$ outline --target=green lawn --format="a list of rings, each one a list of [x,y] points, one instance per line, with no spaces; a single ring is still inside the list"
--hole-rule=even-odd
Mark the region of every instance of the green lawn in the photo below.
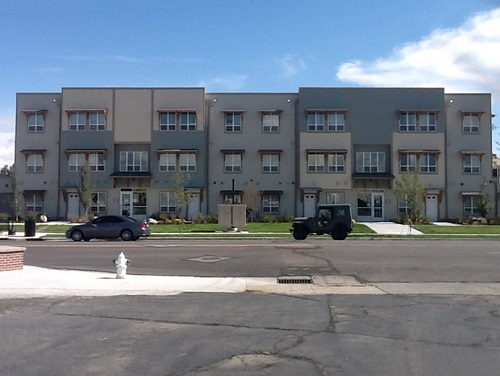
[[[462,235],[500,235],[500,226],[496,225],[473,225],[451,226],[420,225],[413,226],[413,228],[425,234],[432,235],[441,235],[445,234]]]
[[[152,233],[162,233],[171,234],[180,232],[184,234],[193,233],[212,233],[222,231],[222,228],[217,224],[184,224],[180,226],[173,224],[159,224],[155,225],[151,225],[151,229]],[[290,222],[269,223],[255,222],[253,223],[248,223],[242,230],[251,234],[254,233],[271,233],[276,234],[289,235],[289,229],[292,227]],[[71,225],[50,225],[38,223],[36,228],[37,232],[46,233],[58,233],[63,234]],[[369,234],[374,232],[366,226],[360,224],[355,224],[353,233]],[[24,225],[20,224],[16,224],[16,232],[24,232]]]

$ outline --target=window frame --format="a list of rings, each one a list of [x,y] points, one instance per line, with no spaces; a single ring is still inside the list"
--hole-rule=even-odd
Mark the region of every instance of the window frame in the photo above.
[[[279,133],[280,131],[280,115],[279,113],[271,112],[264,112],[263,111],[261,120],[262,124],[262,133]],[[269,120],[269,118],[276,119],[278,120],[276,122],[270,121],[266,121],[266,119]]]
[[[68,130],[71,131],[75,131],[77,132],[86,130],[87,120],[87,112],[83,111],[73,111],[69,113],[68,126]],[[76,122],[72,122],[72,121],[74,117],[76,118]],[[83,123],[81,123],[82,119],[82,115],[83,117]]]
[[[463,166],[462,170],[463,174],[469,175],[480,174],[481,172],[481,156],[477,154],[464,154],[463,157],[462,166]],[[477,161],[477,164],[473,163]]]
[[[272,215],[278,215],[280,211],[280,195],[276,193],[263,193],[261,197],[261,209],[263,214]]]
[[[41,133],[45,132],[45,113],[43,112],[34,112],[27,114],[27,129],[28,133]],[[34,124],[30,124],[30,120],[33,118],[35,120]],[[37,122],[41,117],[41,123]]]
[[[170,153],[161,153],[159,156],[159,171],[162,172],[175,172],[177,169],[177,154],[172,152]]]
[[[120,151],[119,164],[119,172],[149,172],[149,153],[146,151]]]
[[[261,172],[263,173],[270,174],[275,173],[280,173],[280,154],[278,153],[262,153],[261,158]]]
[[[420,173],[427,174],[437,174],[438,172],[438,154],[436,153],[420,153],[419,156],[419,169]],[[430,163],[433,162],[435,163]]]
[[[196,170],[196,153],[188,152],[180,152],[179,155],[179,171],[186,172],[195,172]]]
[[[479,134],[480,132],[480,124],[481,114],[477,112],[463,112],[462,115],[462,132],[465,134]],[[474,118],[478,119],[477,120],[477,125],[472,123],[472,119]],[[468,121],[465,120],[468,119]]]
[[[98,110],[94,111],[90,111],[86,114],[88,115],[89,131],[105,131],[107,126],[106,115],[105,111],[101,110]],[[92,118],[94,114],[95,116],[95,123]]]
[[[224,153],[224,173],[242,173],[242,162],[243,158],[242,153]],[[235,163],[235,162],[239,162],[240,163]]]
[[[24,196],[25,206],[25,210],[28,214],[30,212],[37,213],[43,213],[43,209],[44,203],[43,196],[41,193],[35,192],[26,192]]]
[[[92,203],[90,208],[92,213],[97,216],[102,215],[107,213],[107,193],[105,192],[100,191],[98,192],[92,192],[91,195]]]
[[[242,133],[243,125],[243,112],[234,111],[232,112],[224,112],[224,132],[227,133]],[[238,119],[237,121],[235,120]]]
[[[68,172],[77,172],[81,171],[86,162],[86,157],[85,153],[71,153],[68,157]]]
[[[177,201],[174,192],[170,191],[161,191],[160,194],[160,199],[159,203],[160,209],[160,213],[169,214],[173,214],[177,213]]]
[[[44,155],[41,153],[32,153],[26,157],[26,173],[43,173],[44,171]]]
[[[399,131],[402,132],[416,132],[417,128],[417,123],[418,113],[415,111],[401,111],[399,115]],[[414,122],[409,121],[412,119]],[[405,120],[403,123],[403,119]]]
[[[356,152],[356,172],[361,173],[382,173],[386,172],[385,156],[385,152],[378,151],[370,152],[362,152]]]

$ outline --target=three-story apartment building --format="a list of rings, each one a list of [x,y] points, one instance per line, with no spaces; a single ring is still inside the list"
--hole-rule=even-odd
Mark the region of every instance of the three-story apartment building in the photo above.
[[[456,219],[478,215],[482,196],[494,195],[491,177],[491,98],[489,94],[445,94],[442,88],[300,88],[297,93],[205,93],[205,88],[63,88],[60,93],[18,93],[17,98],[16,140],[15,159],[18,186],[22,188],[25,212],[44,212],[51,218],[71,218],[83,215],[79,198],[80,170],[88,165],[92,192],[92,210],[94,214],[112,213],[144,218],[157,213],[194,219],[201,214],[216,215],[220,203],[246,203],[259,215],[310,215],[318,203],[349,203],[353,208],[353,215],[359,221],[381,221],[393,219],[407,211],[406,202],[395,194],[395,182],[406,174],[417,173],[426,190],[425,215],[429,220]],[[184,205],[177,200],[179,184],[186,189],[190,199]]]

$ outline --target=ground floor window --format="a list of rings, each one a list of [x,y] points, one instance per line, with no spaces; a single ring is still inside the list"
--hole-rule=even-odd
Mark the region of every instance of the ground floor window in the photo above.
[[[262,197],[262,212],[266,214],[278,214],[279,212],[279,205],[280,203],[278,194],[263,194]]]
[[[476,195],[467,195],[469,196],[464,196],[463,201],[463,212],[465,217],[479,216],[479,209],[480,197]]]
[[[95,215],[99,216],[105,214],[107,210],[106,207],[106,192],[96,192],[92,193],[92,199],[91,212]]]
[[[160,195],[160,209],[161,213],[165,213],[170,214],[176,213],[177,209],[175,196],[173,192],[161,192]]]
[[[43,198],[41,194],[33,192],[34,193],[26,193],[25,196],[25,209],[27,213],[32,212],[40,213],[43,212]]]
[[[340,192],[327,192],[326,195],[326,204],[343,204],[344,202],[344,193]]]
[[[406,195],[399,198],[398,199],[398,214],[401,215],[408,215],[409,213],[409,201]]]

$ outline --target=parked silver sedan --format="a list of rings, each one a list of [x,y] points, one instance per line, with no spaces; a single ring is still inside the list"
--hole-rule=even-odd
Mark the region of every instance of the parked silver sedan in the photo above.
[[[151,233],[150,227],[146,221],[139,221],[133,218],[119,215],[104,215],[96,218],[84,224],[73,226],[66,231],[66,237],[75,241],[88,241],[94,238],[100,239],[113,238],[120,238],[124,241],[136,240],[143,236],[149,236]]]

